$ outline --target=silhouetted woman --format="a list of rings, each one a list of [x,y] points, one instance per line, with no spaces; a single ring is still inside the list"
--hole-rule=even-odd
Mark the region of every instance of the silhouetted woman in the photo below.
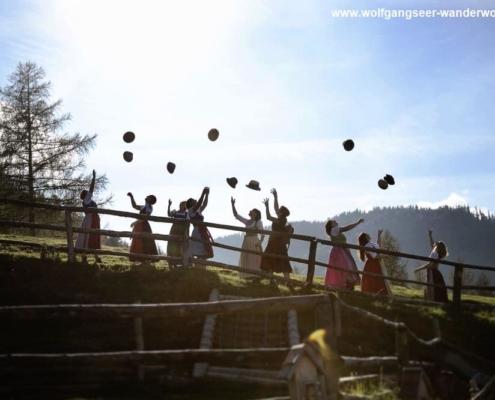
[[[344,247],[333,246],[329,256],[328,266],[333,266],[349,270],[349,272],[336,270],[327,267],[324,284],[326,286],[344,289],[354,290],[354,286],[360,283],[359,274],[355,273],[358,271],[355,260],[353,258],[349,249]],[[356,222],[343,227],[339,227],[338,222],[334,220],[329,219],[325,225],[325,231],[326,233],[334,243],[346,243],[347,241],[344,233],[354,228],[365,221],[364,219],[360,219]]]
[[[200,239],[206,242],[203,243],[192,240],[190,242],[190,252],[191,256],[204,260],[211,258],[214,256],[212,244],[213,240],[209,231],[205,225],[198,225],[194,222],[203,222],[204,220],[202,213],[207,206],[209,193],[210,191],[209,187],[205,187],[202,192],[201,197],[197,200],[192,198],[188,199],[186,205],[189,216],[194,228],[191,234],[191,239]],[[205,265],[198,264],[199,267],[204,268],[207,266]]]
[[[281,232],[286,232],[287,218],[290,214],[290,211],[284,206],[279,207],[278,200],[278,196],[276,190],[273,188],[271,192],[274,196],[274,206],[277,217],[271,217],[269,209],[269,199],[267,198],[262,202],[265,204],[267,221],[268,220],[272,222],[272,233],[269,237],[267,245],[262,256],[260,266],[261,270],[271,273],[282,273],[286,279],[289,279],[292,268],[288,259],[271,258],[269,254],[288,256],[287,242],[287,238],[276,233]]]
[[[447,290],[444,279],[439,269],[439,263],[437,262],[431,261],[413,270],[413,272],[418,272],[426,268],[426,283],[440,285],[439,287],[425,286],[424,289],[424,299],[429,301],[442,302],[446,303],[448,300]],[[441,241],[435,242],[432,236],[432,229],[428,230],[430,245],[432,250],[429,256],[431,258],[439,260],[443,259],[448,256],[448,250],[444,242]]]
[[[358,242],[359,246],[370,248],[370,251],[358,250],[359,259],[362,261],[366,261],[363,270],[363,272],[371,273],[383,276],[387,274],[383,264],[380,261],[388,257],[388,255],[382,254],[378,254],[372,251],[374,249],[379,249],[381,244],[381,235],[384,229],[379,229],[378,231],[376,243],[371,242],[371,238],[369,234],[363,232],[358,237]],[[376,293],[382,295],[392,295],[390,286],[386,280],[382,278],[363,275],[361,279],[361,291],[368,293]]]
[[[231,199],[232,211],[235,218],[243,223],[245,227],[251,229],[251,230],[245,233],[242,245],[242,250],[253,250],[261,253],[262,249],[261,245],[264,239],[264,234],[259,239],[257,230],[263,230],[263,225],[261,219],[261,213],[258,209],[254,208],[249,212],[249,219],[247,219],[237,213],[235,205],[235,200],[232,196]],[[247,268],[260,271],[261,254],[254,254],[241,251],[239,262],[239,268]],[[239,271],[239,276],[244,278],[253,276],[253,275]]]
[[[188,214],[186,205],[186,201],[182,201],[179,206],[179,210],[171,210],[172,201],[169,198],[168,207],[168,216],[172,218],[183,219],[188,219]],[[182,242],[170,241],[167,244],[167,256],[176,257],[183,257],[183,246]],[[170,230],[170,235],[183,236],[186,228],[186,223],[174,222]],[[168,262],[171,267],[175,267],[179,265],[182,265],[182,261],[170,261]]]
[[[99,234],[93,233],[78,233],[78,235],[75,244],[75,248],[80,249],[101,249],[101,238]],[[93,170],[93,175],[89,190],[82,190],[80,194],[80,198],[82,201],[82,208],[97,208],[96,202],[92,200],[92,198],[95,186],[96,174],[95,170]],[[100,229],[100,218],[98,213],[91,213],[85,212],[85,216],[81,224],[81,228],[90,229]],[[88,262],[86,253],[82,253],[82,262],[87,264]],[[101,262],[100,256],[95,255],[95,262]]]
[[[154,238],[148,238],[134,237],[131,242],[130,253],[144,254],[149,255],[158,255],[156,244]],[[148,195],[145,199],[145,203],[143,206],[137,205],[131,192],[127,193],[131,200],[131,204],[134,209],[139,210],[139,214],[151,215],[153,211],[153,206],[157,200],[154,195]],[[131,224],[133,234],[134,233],[152,233],[151,227],[149,223],[146,219],[139,219]],[[142,260],[142,264],[148,265],[151,260]],[[132,256],[128,257],[132,261],[140,261],[140,260]]]

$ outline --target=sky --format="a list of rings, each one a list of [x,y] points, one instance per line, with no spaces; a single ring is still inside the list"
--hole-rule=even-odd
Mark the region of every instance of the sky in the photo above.
[[[494,114],[495,86],[495,18],[340,18],[332,16],[332,10],[371,9],[495,9],[492,0],[413,0],[299,0],[128,1],[124,0],[0,0],[0,87],[4,87],[19,62],[31,61],[42,67],[52,85],[52,100],[63,99],[62,110],[73,116],[65,132],[98,135],[96,146],[86,159],[87,170],[107,175],[114,202],[106,208],[133,212],[126,192],[132,192],[140,205],[148,194],[157,195],[154,216],[166,216],[169,198],[174,209],[182,199],[199,197],[204,186],[210,187],[210,200],[204,213],[206,221],[239,226],[231,212],[230,198],[234,195],[238,212],[245,217],[254,206],[264,212],[263,199],[269,197],[273,215],[272,187],[278,190],[280,204],[290,208],[290,220],[323,221],[341,212],[399,205],[429,207],[466,205],[493,212],[495,208]],[[116,230],[129,230],[130,219],[102,215],[102,226]],[[390,173],[397,183],[386,190],[379,189],[376,181]],[[134,131],[136,140],[127,145],[121,138],[126,131]],[[208,141],[207,132],[214,127],[221,132],[217,141]],[[350,138],[356,143],[353,151],[344,151],[342,142]],[[250,180],[258,180],[261,190],[256,192],[246,187]],[[134,152],[132,163],[123,160],[123,151]],[[169,228],[153,223],[154,232],[166,233]],[[239,182],[233,190],[225,180],[235,176]],[[169,160],[177,165],[173,175],[166,171]],[[214,229],[214,237],[230,233]]]

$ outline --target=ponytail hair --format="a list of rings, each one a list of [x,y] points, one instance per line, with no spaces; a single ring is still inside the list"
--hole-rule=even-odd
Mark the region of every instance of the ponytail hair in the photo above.
[[[435,246],[440,259],[442,259],[448,256],[448,250],[445,243],[442,241],[438,241],[437,243],[436,241],[436,246]]]
[[[358,235],[358,243],[359,245],[364,247],[368,242],[367,235],[367,233],[363,232]],[[358,256],[360,260],[364,262],[365,260],[365,254],[364,250],[359,249],[358,252]]]

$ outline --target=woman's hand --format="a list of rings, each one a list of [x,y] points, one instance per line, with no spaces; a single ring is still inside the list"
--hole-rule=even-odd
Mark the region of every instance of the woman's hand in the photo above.
[[[428,234],[431,235],[432,235],[433,229],[431,228],[428,229]]]
[[[128,196],[132,198],[133,196],[134,195],[130,192],[128,192],[127,195]]]
[[[172,202],[172,201],[170,198],[168,201],[168,205],[171,206]]]
[[[271,191],[271,192],[275,198],[276,197],[278,196],[277,192],[275,188],[274,187]]]
[[[263,205],[264,203],[267,208],[269,205],[269,200],[270,199],[266,198],[262,201],[263,203]]]
[[[231,201],[232,205],[235,205],[235,200],[232,196],[231,198]]]
[[[93,177],[96,177],[96,171],[94,170],[92,171]]]
[[[210,190],[210,188],[209,187],[205,187],[203,190],[204,195],[205,194],[209,194]]]
[[[358,224],[360,224],[364,223],[365,220],[362,218],[358,220]]]

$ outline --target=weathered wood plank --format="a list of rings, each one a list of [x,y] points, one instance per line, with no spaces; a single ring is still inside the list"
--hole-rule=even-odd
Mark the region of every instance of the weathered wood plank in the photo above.
[[[92,317],[112,316],[117,317],[134,317],[138,316],[155,317],[186,316],[191,317],[212,314],[229,314],[243,312],[264,312],[287,311],[291,309],[297,309],[312,308],[326,299],[327,295],[309,295],[305,296],[281,297],[268,298],[195,303],[167,303],[138,305],[134,304],[88,304],[54,305],[18,306],[8,306],[0,307],[0,317],[15,318]]]

